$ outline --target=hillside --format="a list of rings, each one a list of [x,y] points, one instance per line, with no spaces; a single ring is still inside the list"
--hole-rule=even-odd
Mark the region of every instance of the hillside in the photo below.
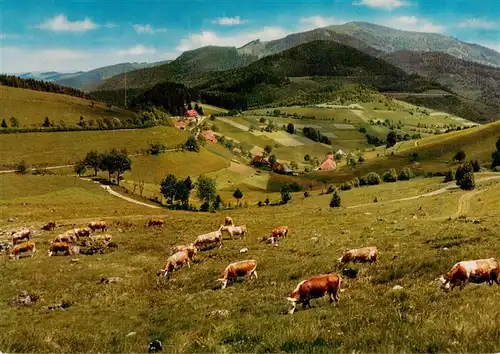
[[[134,88],[149,88],[160,82],[168,81],[184,83],[191,86],[197,83],[197,74],[206,72],[226,70],[243,67],[258,59],[255,55],[239,54],[235,47],[223,47],[209,46],[185,52],[175,60],[167,64],[145,69],[133,71],[127,74],[127,87]],[[106,91],[119,89],[123,89],[124,85],[124,79],[122,75],[118,75],[111,78],[94,88],[94,91]]]
[[[500,107],[500,67],[497,68],[459,59],[447,54],[435,52],[400,51],[383,56],[382,58],[396,66],[401,68],[410,74],[414,73],[432,78],[443,85],[448,87],[454,92],[470,99],[474,100],[478,100],[490,105]]]
[[[195,88],[208,103],[220,105],[223,99],[227,108],[235,108],[227,106],[233,102],[237,105],[243,104],[243,108],[266,104],[307,92],[314,93],[328,94],[348,83],[364,84],[372,86],[381,91],[414,92],[421,92],[429,89],[441,87],[415,75],[408,75],[402,70],[380,59],[375,58],[348,46],[339,43],[324,41],[314,41],[295,47],[284,52],[263,58],[243,68],[235,70],[222,72],[215,78]],[[313,82],[292,80],[288,78],[305,78],[310,78]]]
[[[485,47],[475,44],[466,43],[445,35],[433,33],[426,33],[398,30],[391,28],[364,22],[351,22],[341,25],[333,25],[325,28],[335,32],[347,34],[356,38],[368,45],[382,52],[389,53],[405,50],[409,50],[423,52],[443,52],[457,58],[482,64],[499,67],[500,65],[500,53]]]

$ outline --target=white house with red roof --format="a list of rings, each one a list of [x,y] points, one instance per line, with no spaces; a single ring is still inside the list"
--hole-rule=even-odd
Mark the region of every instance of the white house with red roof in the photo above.
[[[331,171],[335,170],[337,166],[336,163],[334,154],[328,154],[327,156],[319,166],[317,169],[317,170],[322,171]]]

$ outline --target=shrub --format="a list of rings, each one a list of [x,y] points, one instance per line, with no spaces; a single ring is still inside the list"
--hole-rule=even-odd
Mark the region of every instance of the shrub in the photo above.
[[[262,207],[263,206],[263,202],[261,201],[259,201],[258,204],[259,207]]]
[[[362,177],[361,177],[359,185],[361,186],[368,185],[377,185],[381,183],[381,179],[379,175],[378,174],[374,172],[371,172],[366,175]]]
[[[200,209],[201,212],[207,212],[209,210],[210,204],[207,202],[203,202],[205,203],[201,204]]]
[[[415,162],[420,160],[419,154],[415,152],[414,152],[410,154],[410,162]]]
[[[454,155],[453,160],[460,162],[462,162],[466,157],[466,153],[463,151],[461,150],[459,151]]]
[[[22,160],[16,167],[16,173],[20,174],[22,175],[27,174],[28,170],[27,166],[24,160]]]
[[[310,193],[307,191],[304,192],[304,197],[307,198],[310,196]]]
[[[387,171],[383,174],[383,178],[384,182],[396,182],[398,178],[396,171],[393,167],[392,169],[391,169]]]
[[[475,187],[475,178],[473,172],[467,172],[462,178],[459,185],[461,189],[466,190],[473,190]]]
[[[341,183],[340,189],[344,191],[349,190],[351,190],[353,187],[353,183],[351,182],[346,182],[342,184]]]
[[[415,177],[415,176],[411,170],[412,169],[406,168],[404,168],[400,173],[398,177],[398,180],[402,181],[406,181],[411,179]]]
[[[282,204],[287,204],[291,199],[291,197],[290,188],[288,184],[286,184],[281,187],[281,192],[280,190],[281,196],[281,200]]]
[[[378,203],[378,199],[376,195],[373,200],[374,203]]]
[[[192,136],[190,136],[187,140],[184,146],[189,151],[199,152],[199,145],[196,139]]]
[[[367,132],[365,127],[361,127],[360,129],[359,127],[359,132],[365,134],[367,133],[365,132]]]
[[[359,178],[355,177],[352,182],[353,187],[358,188],[360,186],[360,182]]]
[[[266,205],[266,206],[269,205],[270,201],[269,198],[266,198],[264,202]]]
[[[165,145],[164,145],[160,143],[152,143],[154,144],[150,144],[150,146],[148,150],[148,153],[152,155],[159,155],[164,152],[165,152],[166,148]]]
[[[452,170],[448,171],[447,171],[443,182],[445,183],[450,182],[455,180],[455,172]]]
[[[332,208],[336,208],[341,207],[341,200],[340,196],[336,190],[333,194],[332,198],[329,205]]]
[[[473,168],[471,164],[467,163],[458,167],[458,168],[455,175],[456,183],[459,187],[463,177],[468,173],[472,173],[473,172]]]
[[[329,185],[328,189],[327,190],[326,194],[330,194],[334,192],[336,189],[333,185]]]

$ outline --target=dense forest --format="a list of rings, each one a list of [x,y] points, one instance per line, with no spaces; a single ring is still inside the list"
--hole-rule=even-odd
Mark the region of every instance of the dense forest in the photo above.
[[[164,110],[173,115],[183,115],[185,111],[184,104],[193,100],[197,100],[198,96],[192,92],[183,85],[178,83],[165,82],[156,85],[133,98],[129,106],[131,108],[135,110],[147,109],[151,107],[156,107]]]
[[[92,99],[92,97],[84,92],[70,87],[62,86],[53,83],[31,79],[23,79],[16,76],[6,75],[0,75],[0,83],[3,85],[17,88],[21,88],[53,93],[63,94],[87,99]]]

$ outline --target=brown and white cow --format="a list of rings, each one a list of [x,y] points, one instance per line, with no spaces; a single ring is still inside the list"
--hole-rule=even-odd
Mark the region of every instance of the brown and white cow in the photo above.
[[[49,221],[46,225],[42,226],[41,229],[47,231],[51,231],[55,229],[56,225],[57,224],[53,221]]]
[[[452,290],[455,286],[459,285],[461,290],[469,283],[475,283],[477,284],[486,282],[491,286],[495,282],[500,285],[500,263],[494,258],[490,258],[488,259],[484,259],[464,261],[455,264],[452,268],[446,275],[438,279],[441,281],[441,289],[446,291]]]
[[[332,273],[320,275],[301,281],[287,299],[293,306],[289,313],[293,314],[298,303],[302,303],[303,308],[304,310],[308,304],[311,308],[310,301],[311,299],[320,298],[328,294],[330,302],[331,304],[334,299],[337,303],[339,300],[339,292],[342,280],[342,279],[338,274]]]
[[[219,231],[228,233],[232,239],[236,236],[241,236],[243,239],[248,232],[246,225],[237,226],[233,226],[221,225],[219,229]]]
[[[90,229],[88,228],[75,228],[73,231],[75,235],[75,236],[80,237],[86,237],[90,236]]]
[[[234,224],[233,220],[230,216],[226,216],[225,219],[224,226],[234,226]]]
[[[176,253],[172,255],[168,258],[166,263],[163,269],[160,269],[158,274],[156,275],[162,275],[162,273],[165,278],[170,273],[178,269],[184,265],[185,264],[187,264],[188,268],[190,268],[190,258],[188,250],[184,250]]]
[[[14,246],[24,240],[28,241],[29,240],[34,236],[34,230],[31,228],[22,228],[16,232],[12,235],[12,242]]]
[[[183,245],[175,246],[171,248],[171,255],[175,254],[175,253],[183,251],[187,251],[190,258],[190,259],[194,259],[194,257],[197,253],[198,250],[197,249],[195,245],[191,243],[192,244],[187,245]]]
[[[64,242],[53,242],[49,248],[48,251],[48,256],[50,257],[54,255],[56,255],[60,252],[64,252],[65,255],[71,255],[71,251],[72,245],[68,243]]]
[[[234,279],[238,277],[242,277],[244,276],[249,278],[249,281],[253,277],[257,278],[257,271],[256,273],[257,262],[254,260],[245,260],[229,264],[225,269],[222,274],[222,278],[218,279],[219,282],[222,282],[222,289],[226,288],[228,281]]]
[[[287,237],[289,232],[289,230],[288,226],[279,226],[275,228],[274,228],[271,233],[271,238],[272,238],[279,241],[280,237]]]
[[[151,227],[156,226],[163,227],[164,225],[164,220],[160,219],[151,219],[146,223],[146,227]]]
[[[36,252],[36,247],[34,242],[30,241],[22,243],[21,243],[14,246],[11,253],[10,257],[15,259],[19,259],[20,254],[23,253],[30,251],[32,252],[31,257],[33,257]]]
[[[348,251],[341,257],[338,260],[340,264],[346,264],[350,262],[370,263],[377,262],[377,257],[378,259],[379,253],[377,247],[363,247],[365,248],[353,249]]]
[[[78,241],[78,237],[74,234],[73,230],[70,230],[63,234],[61,234],[55,237],[54,242],[75,243]]]
[[[88,228],[93,232],[96,230],[100,230],[103,232],[107,230],[107,225],[105,221],[94,221],[88,224]]]
[[[222,234],[220,230],[219,230],[205,234],[199,235],[196,239],[194,243],[194,244],[198,249],[202,249],[215,244],[215,246],[219,246],[219,248],[221,248],[223,243],[222,238]]]

